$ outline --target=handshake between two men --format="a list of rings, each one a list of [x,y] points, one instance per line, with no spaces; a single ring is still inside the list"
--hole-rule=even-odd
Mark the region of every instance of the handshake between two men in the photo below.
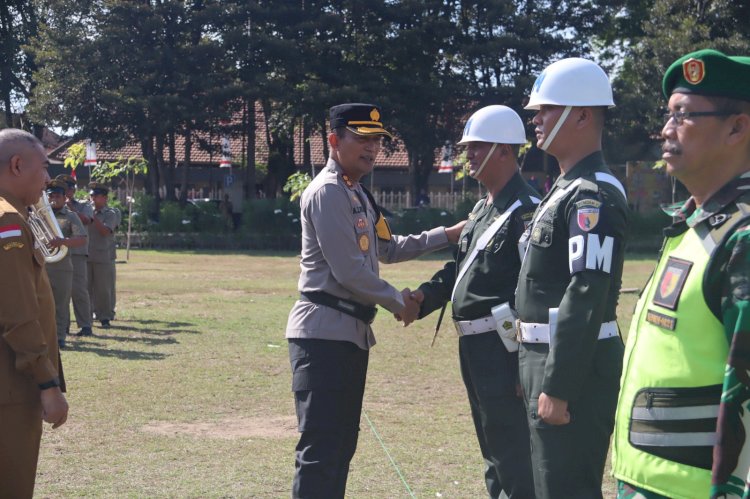
[[[405,307],[400,313],[394,314],[394,318],[398,321],[402,321],[405,328],[406,327],[419,318],[421,304],[424,300],[424,293],[419,289],[412,291],[408,288],[404,288],[401,292]]]

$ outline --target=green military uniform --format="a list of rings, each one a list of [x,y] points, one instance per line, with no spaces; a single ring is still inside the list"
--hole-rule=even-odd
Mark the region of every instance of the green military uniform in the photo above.
[[[110,230],[106,235],[102,235],[94,223],[88,226],[89,236],[88,276],[89,280],[89,293],[94,314],[105,328],[113,318],[112,291],[115,284],[115,265],[116,251],[114,237],[114,232],[117,222],[117,215],[114,209],[106,206],[99,210],[95,210],[94,217]],[[108,189],[98,186],[93,189],[91,193],[108,194]]]
[[[623,350],[615,319],[624,258],[625,235],[628,210],[624,190],[608,169],[599,151],[584,158],[558,179],[541,203],[529,228],[522,238],[525,254],[519,277],[516,301],[522,342],[519,352],[520,375],[529,421],[536,495],[540,498],[580,497],[600,497],[603,469],[613,425]],[[540,392],[569,402],[570,423],[558,426],[545,423],[536,415]]]
[[[681,206],[667,208],[675,223],[665,230],[665,239],[657,266],[639,299],[629,333],[613,443],[613,474],[618,480],[618,498],[748,498],[750,494],[747,478],[750,467],[750,440],[746,434],[750,424],[750,292],[750,171],[725,184],[699,207],[693,197]],[[710,49],[680,57],[666,72],[662,86],[667,97],[674,93],[706,95],[750,101],[750,57],[730,57]],[[705,165],[711,172],[723,165]]]
[[[73,282],[74,270],[70,249],[65,257],[59,261],[52,263],[47,263],[46,267],[55,300],[57,333],[58,343],[64,346],[70,323],[70,306]],[[69,210],[66,205],[58,210],[53,211],[64,237],[88,237],[87,231],[76,214]]]
[[[452,299],[453,316],[459,336],[459,350],[461,373],[466,387],[474,425],[486,467],[485,480],[490,497],[500,497],[503,491],[511,498],[533,498],[534,494],[529,451],[529,432],[522,400],[516,394],[518,379],[518,356],[515,348],[508,350],[498,334],[497,325],[491,313],[493,307],[505,303],[512,305],[521,262],[517,244],[539,201],[536,192],[516,173],[490,203],[486,197],[475,206],[462,232],[455,260],[449,262],[428,281],[419,286],[424,295],[419,317],[424,317]],[[478,243],[488,230],[495,231],[484,247],[472,258]],[[493,225],[508,213],[499,227]]]

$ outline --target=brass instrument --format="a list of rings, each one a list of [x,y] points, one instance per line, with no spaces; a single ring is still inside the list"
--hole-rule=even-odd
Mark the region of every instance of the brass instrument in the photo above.
[[[43,192],[38,202],[29,208],[29,214],[28,223],[33,233],[43,255],[47,263],[54,263],[60,261],[67,255],[68,249],[65,245],[55,248],[50,248],[49,244],[53,239],[60,238],[65,238],[58,223],[48,199],[46,192]]]

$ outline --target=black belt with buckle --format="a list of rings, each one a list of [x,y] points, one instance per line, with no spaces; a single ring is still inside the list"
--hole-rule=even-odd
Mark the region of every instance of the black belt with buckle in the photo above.
[[[369,324],[373,322],[377,313],[377,307],[373,306],[366,306],[350,300],[344,299],[323,291],[300,292],[301,299],[314,303],[332,308]]]

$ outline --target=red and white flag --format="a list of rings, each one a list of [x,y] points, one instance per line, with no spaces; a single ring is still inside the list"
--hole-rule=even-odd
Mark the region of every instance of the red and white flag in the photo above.
[[[0,239],[4,239],[14,237],[19,237],[22,235],[21,226],[19,225],[7,225],[0,228]]]
[[[86,155],[84,165],[92,168],[96,166],[97,162],[96,144],[87,139],[86,144]]]

